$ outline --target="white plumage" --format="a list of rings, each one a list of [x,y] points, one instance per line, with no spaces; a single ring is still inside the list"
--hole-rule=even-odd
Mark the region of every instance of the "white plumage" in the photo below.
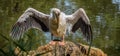
[[[89,19],[86,14],[83,8],[78,9],[76,12],[70,15],[67,15],[59,10],[60,9],[54,8],[53,7],[50,13],[50,15],[45,14],[36,10],[32,8],[28,8],[20,17],[16,23],[14,25],[10,34],[13,38],[14,39],[19,39],[21,35],[23,35],[25,31],[26,31],[31,28],[36,28],[45,32],[51,32],[52,35],[58,37],[62,37],[62,42],[64,42],[64,37],[66,33],[67,29],[69,32],[73,32],[73,33],[80,28],[83,34],[86,38],[87,40],[91,40],[92,38],[92,32],[90,23]]]

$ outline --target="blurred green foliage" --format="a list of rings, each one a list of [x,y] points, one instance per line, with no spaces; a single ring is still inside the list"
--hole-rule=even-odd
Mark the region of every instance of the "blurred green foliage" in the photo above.
[[[10,36],[9,35],[10,32],[12,27],[16,21],[17,21],[19,17],[26,9],[30,7],[35,8],[35,9],[44,13],[49,14],[51,8],[56,7],[58,8],[67,14],[70,14],[77,10],[77,9],[81,7],[85,9],[86,12],[90,19],[94,35],[94,37],[93,46],[101,49],[105,51],[108,55],[109,56],[120,56],[120,37],[119,39],[120,33],[120,23],[119,25],[120,19],[120,2],[118,1],[115,3],[116,0],[72,0],[74,1],[70,0],[28,0],[0,0],[0,44],[0,56],[5,55],[3,56],[13,55],[14,51],[14,47],[15,49],[17,45],[18,46],[23,50],[26,51],[33,49],[35,49],[39,46],[47,44],[49,39],[45,36],[43,32],[36,29],[32,29],[26,32],[23,37],[19,40],[12,40]],[[81,42],[85,44],[87,44],[86,41],[84,41],[82,37],[83,37],[80,31],[79,31],[73,35],[66,37],[66,40],[72,41],[76,43]]]

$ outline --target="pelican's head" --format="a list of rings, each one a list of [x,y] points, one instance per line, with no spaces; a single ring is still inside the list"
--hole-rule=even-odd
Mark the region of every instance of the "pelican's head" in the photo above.
[[[52,8],[51,11],[51,15],[53,19],[59,19],[59,18],[61,11],[60,10],[56,8]]]

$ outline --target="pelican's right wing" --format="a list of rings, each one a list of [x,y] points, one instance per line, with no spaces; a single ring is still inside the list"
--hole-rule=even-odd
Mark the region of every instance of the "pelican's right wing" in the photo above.
[[[72,32],[74,33],[75,32],[79,29],[81,29],[82,32],[85,37],[88,41],[92,39],[92,31],[90,21],[87,15],[86,14],[86,13],[83,8],[78,9],[75,13],[74,13],[71,15],[67,15],[66,20],[68,21],[66,22],[72,25],[71,27],[70,27]]]
[[[49,30],[49,26],[48,28],[49,24],[48,21],[49,23],[49,15],[47,15],[36,10],[32,8],[28,8],[19,18],[18,20],[13,26],[12,30],[10,34],[13,39],[15,39],[19,40],[20,36],[24,34],[24,32],[31,28],[36,28],[45,32],[48,32]]]

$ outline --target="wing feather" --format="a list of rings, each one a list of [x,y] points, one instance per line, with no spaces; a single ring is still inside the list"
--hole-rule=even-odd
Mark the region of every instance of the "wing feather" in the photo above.
[[[28,8],[20,17],[18,20],[13,26],[10,34],[13,39],[15,39],[19,40],[19,38],[23,35],[25,31],[29,30],[31,28],[36,28],[45,32],[48,32],[49,30],[48,24],[49,25],[48,23],[49,19],[49,15],[44,14],[32,8]]]

